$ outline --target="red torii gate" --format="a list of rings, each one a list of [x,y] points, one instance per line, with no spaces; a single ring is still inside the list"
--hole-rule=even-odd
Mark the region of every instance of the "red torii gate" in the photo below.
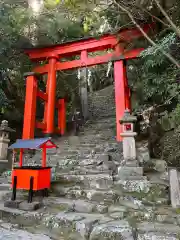
[[[117,35],[113,35],[107,34],[97,39],[95,38],[84,39],[72,42],[55,45],[41,48],[28,49],[24,51],[29,57],[33,61],[39,62],[44,60],[48,60],[48,63],[42,66],[35,67],[34,72],[27,74],[26,87],[26,93],[24,117],[23,135],[23,139],[27,139],[34,138],[34,131],[36,127],[42,129],[45,134],[50,135],[55,132],[59,132],[63,135],[65,131],[65,104],[63,98],[56,103],[56,71],[63,70],[86,67],[109,62],[110,61],[114,61],[115,98],[116,110],[117,141],[121,141],[120,132],[121,134],[121,126],[119,122],[124,113],[125,109],[131,109],[130,96],[130,92],[127,79],[125,62],[126,60],[135,58],[139,56],[143,49],[141,48],[125,51],[119,42]],[[123,29],[117,34],[125,41],[131,41],[140,37],[142,37],[142,33],[138,29],[134,28],[132,29]],[[44,119],[43,122],[36,122],[36,100],[37,96],[45,101]],[[37,74],[47,74],[46,93],[38,90],[37,85]],[[111,49],[114,51],[103,56],[89,57],[87,53],[106,50]],[[59,60],[64,57],[78,55],[79,55],[81,59],[63,62]],[[54,123],[55,108],[58,108],[59,114],[59,118],[58,129],[55,128]],[[142,26],[143,31],[147,33],[152,28],[152,24],[149,24]]]

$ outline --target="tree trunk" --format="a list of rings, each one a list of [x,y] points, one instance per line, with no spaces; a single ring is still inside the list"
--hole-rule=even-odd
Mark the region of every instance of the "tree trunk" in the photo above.
[[[87,74],[88,74],[87,68],[83,68],[82,70],[81,68],[80,77],[80,84],[79,88],[81,101],[81,106],[84,119],[85,120],[87,120],[89,116],[88,103],[88,98],[87,81],[87,76],[88,78]]]

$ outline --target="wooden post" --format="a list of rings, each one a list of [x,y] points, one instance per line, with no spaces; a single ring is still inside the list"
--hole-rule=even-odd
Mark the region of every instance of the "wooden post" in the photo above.
[[[87,68],[83,68],[81,69],[80,80],[80,87],[79,87],[81,102],[82,111],[84,119],[85,120],[87,120],[89,116],[88,103],[88,98],[87,81]],[[81,58],[82,62],[86,62],[87,56],[87,51],[82,51],[81,54]]]
[[[42,150],[42,167],[46,167],[46,147],[43,147]]]
[[[14,168],[14,164],[16,160],[16,152],[13,148],[12,159],[12,172]]]
[[[63,136],[65,134],[66,124],[66,115],[65,100],[63,99],[59,99],[58,104],[58,129],[60,129],[61,136]]]
[[[170,188],[170,190],[171,204],[173,208],[179,208],[180,206],[180,189],[178,177],[177,170],[175,169],[170,169],[169,172]]]
[[[22,167],[23,163],[23,149],[20,149],[19,163],[19,167]]]

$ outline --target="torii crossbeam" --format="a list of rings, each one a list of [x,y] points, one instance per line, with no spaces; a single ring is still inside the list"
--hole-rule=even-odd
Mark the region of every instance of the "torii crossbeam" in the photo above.
[[[141,48],[125,51],[119,40],[119,38],[129,42],[142,36],[142,33],[138,29],[135,28],[131,29],[124,29],[113,35],[107,34],[98,38],[81,39],[77,41],[60,44],[41,48],[26,49],[25,52],[29,57],[33,61],[39,62],[44,60],[48,60],[48,63],[42,66],[37,66],[33,71],[40,74],[47,74],[46,94],[37,90],[37,78],[35,74],[31,74],[27,76],[26,94],[23,131],[23,139],[29,139],[34,137],[34,133],[35,127],[41,128],[48,136],[56,132],[63,134],[65,130],[65,108],[63,99],[60,104],[62,107],[58,108],[58,103],[55,102],[56,94],[56,71],[61,70],[65,70],[86,67],[106,63],[110,61],[114,62],[115,99],[116,110],[117,142],[122,140],[120,135],[121,131],[121,127],[119,121],[123,115],[126,108],[131,109],[130,98],[130,90],[129,90],[126,72],[126,60],[135,58],[139,56],[143,49]],[[45,101],[45,109],[43,122],[39,123],[35,121],[36,103],[36,97],[39,97]],[[88,53],[107,50],[109,49],[113,52],[100,56],[90,57]],[[55,106],[59,109],[59,120],[58,129],[55,128],[54,124]],[[60,59],[70,56],[80,56],[78,60],[67,61],[65,62]],[[141,27],[146,34],[152,29],[152,24],[148,24]]]

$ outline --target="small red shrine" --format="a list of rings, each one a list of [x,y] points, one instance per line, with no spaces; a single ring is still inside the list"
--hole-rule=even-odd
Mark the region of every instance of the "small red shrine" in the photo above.
[[[51,167],[47,167],[46,164],[46,150],[49,149],[53,148],[57,148],[57,146],[52,142],[50,138],[34,138],[36,139],[26,140],[18,139],[15,143],[10,146],[9,149],[11,149],[15,150],[20,149],[19,161],[19,165],[18,167],[14,167],[12,171],[12,190],[13,188],[12,196],[11,200],[14,201],[16,200],[16,190],[19,189],[29,190],[28,202],[32,202],[33,192],[34,191],[35,191],[43,190],[46,196],[47,192],[50,187],[51,177]],[[26,149],[42,149],[42,165],[40,166],[24,166],[23,163],[23,151]]]
[[[65,104],[64,99],[56,100],[56,72],[59,71],[78,68],[87,67],[112,61],[114,62],[115,99],[116,109],[116,120],[117,134],[116,138],[118,142],[122,140],[120,135],[122,131],[122,127],[119,123],[119,121],[123,116],[125,109],[131,109],[130,89],[129,89],[126,72],[126,61],[138,57],[139,55],[144,49],[141,48],[125,51],[119,39],[123,39],[124,42],[128,41],[129,42],[143,36],[139,29],[134,28],[132,29],[124,29],[113,35],[109,34],[96,38],[82,39],[78,41],[71,42],[40,48],[26,49],[25,52],[31,60],[37,62],[40,66],[35,67],[32,73],[28,73],[26,76],[26,93],[24,117],[23,135],[23,139],[30,139],[34,138],[34,134],[35,128],[40,128],[45,134],[50,135],[54,133],[60,133],[62,136],[65,132],[66,121],[65,112]],[[42,122],[37,122],[35,114],[36,112],[36,101],[37,97],[45,101],[44,118]],[[47,74],[46,92],[45,93],[37,89],[38,74]],[[113,51],[102,56],[89,57],[89,53],[106,50],[110,49]],[[60,59],[77,55],[81,59],[69,61],[63,61]],[[152,28],[152,24],[149,24],[142,26],[142,30],[147,34]],[[55,107],[58,109],[58,127],[54,126]],[[49,62],[42,65],[42,61]]]

